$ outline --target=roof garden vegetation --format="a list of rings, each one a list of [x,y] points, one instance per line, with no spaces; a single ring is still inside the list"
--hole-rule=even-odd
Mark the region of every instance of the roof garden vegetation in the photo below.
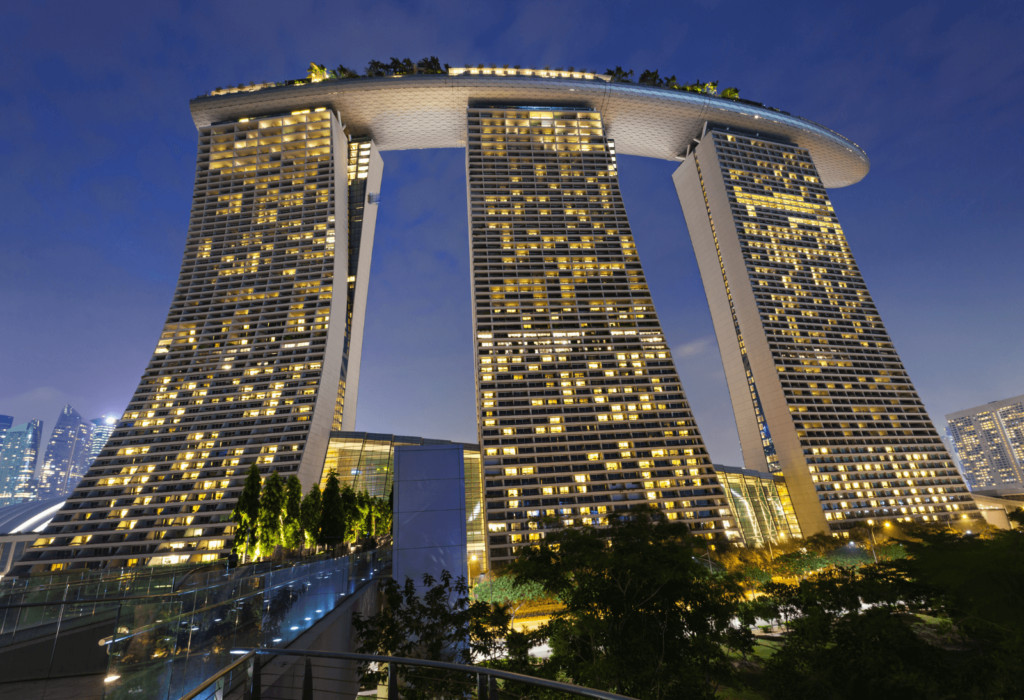
[[[341,64],[334,68],[327,68],[325,64],[310,63],[306,77],[280,82],[240,84],[236,87],[215,88],[210,95],[242,91],[254,91],[271,87],[295,86],[326,81],[367,78],[398,77],[414,75],[457,75],[468,72],[475,75],[479,70],[485,73],[505,76],[526,75],[538,75],[542,77],[599,78],[610,82],[627,83],[695,93],[764,106],[757,103],[739,99],[739,88],[731,87],[718,91],[719,81],[705,81],[697,80],[691,83],[679,83],[675,75],[663,78],[657,70],[643,70],[635,81],[633,69],[626,70],[619,66],[607,69],[603,75],[571,66],[567,69],[546,67],[542,69],[523,69],[519,66],[478,64],[474,66],[467,64],[462,68],[454,68],[435,56],[429,56],[414,62],[410,57],[402,58],[391,57],[388,61],[370,60],[361,72]]]

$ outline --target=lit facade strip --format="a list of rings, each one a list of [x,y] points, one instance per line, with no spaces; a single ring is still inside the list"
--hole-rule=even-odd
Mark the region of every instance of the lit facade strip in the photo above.
[[[739,431],[745,466],[756,471],[782,470],[804,535],[830,531],[842,534],[860,522],[890,520],[943,521],[976,516],[976,508],[912,384],[873,303],[808,149],[762,136],[711,128],[673,176],[707,293]],[[773,450],[769,452],[765,438],[769,426]]]
[[[556,108],[468,109],[467,176],[473,280],[479,422],[491,567],[498,567],[544,537],[545,518],[557,518],[561,525],[606,523],[611,515],[645,502],[666,511],[669,518],[684,522],[699,536],[713,541],[739,537],[726,500],[685,397],[646,284],[619,190],[614,143],[606,137],[598,111]]]
[[[249,465],[257,464],[262,473],[297,474],[307,487],[320,479],[332,426],[346,423],[356,392],[344,395],[346,348],[349,369],[357,374],[362,324],[355,343],[347,312],[361,319],[366,290],[345,281],[362,276],[360,266],[350,270],[347,167],[348,139],[336,114],[320,108],[212,125],[200,128],[196,181],[185,254],[171,309],[156,349],[128,408],[96,462],[19,567],[19,571],[214,560],[226,554],[233,530],[229,518]],[[381,161],[371,145],[358,147],[358,162],[368,152],[366,169],[357,162],[352,179],[380,183]],[[362,236],[372,246],[372,218],[363,214]]]

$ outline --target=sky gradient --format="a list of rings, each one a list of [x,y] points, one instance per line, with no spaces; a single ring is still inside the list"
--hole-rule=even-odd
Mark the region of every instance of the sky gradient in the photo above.
[[[873,163],[863,182],[830,192],[841,225],[896,347],[940,432],[952,411],[1024,393],[1024,202],[1020,164],[1024,159],[1024,2],[816,3],[429,2],[22,3],[7,1],[0,14],[0,411],[20,422],[39,417],[48,431],[67,401],[88,418],[123,411],[148,361],[164,321],[183,253],[195,168],[196,134],[187,101],[220,85],[302,78],[310,61],[361,69],[369,60],[437,55],[442,62],[587,69],[601,72],[615,65],[739,87],[742,95],[827,125],[863,146]],[[383,152],[385,167],[370,284],[357,429],[476,442],[464,162],[461,150]],[[621,187],[642,262],[688,398],[715,463],[741,464],[739,444],[705,296],[671,178],[675,163],[621,157]]]

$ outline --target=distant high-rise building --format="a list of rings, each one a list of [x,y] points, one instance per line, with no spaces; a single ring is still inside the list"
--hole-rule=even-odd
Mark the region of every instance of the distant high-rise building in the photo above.
[[[117,423],[117,416],[109,415],[92,420],[92,431],[89,452],[88,466],[92,464],[98,456],[113,432]]]
[[[41,498],[64,498],[77,484],[91,463],[90,453],[92,426],[68,403],[60,413],[47,447],[39,477],[38,491]]]
[[[1024,486],[1024,395],[1014,397],[946,415],[949,433],[955,444],[964,476],[973,490],[988,489],[1010,486]]]
[[[0,415],[0,449],[2,449],[7,431],[8,431],[13,424],[13,417],[6,415]]]
[[[0,506],[25,502],[35,497],[35,482],[34,477],[43,426],[42,421],[32,420],[27,423],[14,426],[7,430],[2,451],[0,451]]]

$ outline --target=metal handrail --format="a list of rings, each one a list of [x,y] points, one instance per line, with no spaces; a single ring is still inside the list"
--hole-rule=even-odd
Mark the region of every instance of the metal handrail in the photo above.
[[[114,597],[94,598],[70,598],[45,602],[23,603],[0,605],[0,610],[28,607],[41,607],[66,604],[71,605],[86,603],[116,602],[148,599],[181,597],[188,594],[201,592],[216,588],[224,584],[224,579],[206,585],[182,589],[167,593],[152,593]],[[267,574],[302,566],[319,561],[329,561],[333,559],[340,559],[349,555],[339,555],[341,556],[324,558],[320,557],[311,558],[309,562],[298,560],[293,564],[245,574],[233,581],[238,582],[263,576]],[[225,572],[225,580],[232,581],[228,576],[230,572]],[[243,567],[235,567],[236,570]]]
[[[328,652],[304,650],[269,649],[259,648],[239,651],[247,652],[236,661],[206,680],[179,700],[194,700],[218,680],[258,655],[276,656],[280,655],[323,658],[382,663],[388,663],[389,667],[406,666],[415,666],[460,672],[485,677],[513,681],[579,696],[604,700],[634,700],[629,697],[591,688],[569,684],[481,666],[471,666],[430,660],[343,652]]]

